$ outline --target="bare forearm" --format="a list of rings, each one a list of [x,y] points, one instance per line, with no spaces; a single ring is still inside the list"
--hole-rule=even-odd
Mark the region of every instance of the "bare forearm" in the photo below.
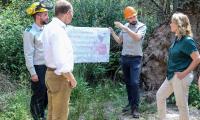
[[[131,40],[137,41],[141,40],[142,37],[143,36],[137,33],[132,31],[131,29],[124,25],[119,22],[118,23],[117,21],[113,23],[119,28],[123,30],[128,33],[128,35],[133,39]]]
[[[115,41],[119,44],[123,43],[121,42],[123,41],[119,38],[121,37],[118,37],[114,31],[111,33]]]
[[[198,65],[200,62],[200,57],[196,58],[198,59],[193,60],[187,69],[183,71],[186,75],[187,74],[194,70]]]
[[[124,32],[125,30],[132,39],[133,40],[137,41],[141,40],[142,35],[141,37],[141,35],[134,32],[130,29],[127,27],[122,28],[124,29]]]

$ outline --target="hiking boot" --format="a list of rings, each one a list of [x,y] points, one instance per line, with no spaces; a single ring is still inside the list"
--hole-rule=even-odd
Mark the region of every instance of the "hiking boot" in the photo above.
[[[140,115],[138,109],[133,108],[132,111],[133,118],[139,118]]]
[[[131,105],[129,104],[125,106],[122,110],[123,113],[128,111],[131,110]]]

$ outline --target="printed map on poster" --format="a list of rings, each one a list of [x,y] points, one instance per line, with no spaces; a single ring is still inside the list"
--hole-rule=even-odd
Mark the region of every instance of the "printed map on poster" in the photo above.
[[[74,53],[75,64],[76,63],[92,63],[105,62],[109,62],[110,41],[110,30],[107,28],[103,28],[85,27],[76,27],[69,26],[67,29],[68,35],[70,39],[72,42]]]

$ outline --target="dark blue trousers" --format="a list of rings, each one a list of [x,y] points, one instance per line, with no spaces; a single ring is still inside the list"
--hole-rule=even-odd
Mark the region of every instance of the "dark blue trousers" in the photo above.
[[[125,81],[127,92],[129,104],[130,104],[132,108],[137,109],[138,109],[139,105],[139,88],[140,74],[141,70],[142,58],[141,56],[121,56],[121,64],[124,75]]]
[[[30,111],[34,120],[40,120],[38,119],[46,117],[44,115],[44,113],[48,103],[47,90],[45,83],[45,79],[46,69],[47,69],[45,65],[35,65],[35,67],[34,65],[36,72],[38,76],[39,81],[37,82],[33,82],[31,79],[31,84],[32,94],[30,106]]]

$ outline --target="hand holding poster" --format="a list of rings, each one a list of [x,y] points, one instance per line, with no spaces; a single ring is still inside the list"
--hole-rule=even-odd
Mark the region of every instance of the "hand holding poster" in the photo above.
[[[73,27],[69,26],[71,27],[67,27],[68,35],[72,43],[74,51],[74,55],[75,63],[88,63],[105,62],[109,62],[109,58],[110,42],[110,30],[107,28],[101,28],[83,27]]]

